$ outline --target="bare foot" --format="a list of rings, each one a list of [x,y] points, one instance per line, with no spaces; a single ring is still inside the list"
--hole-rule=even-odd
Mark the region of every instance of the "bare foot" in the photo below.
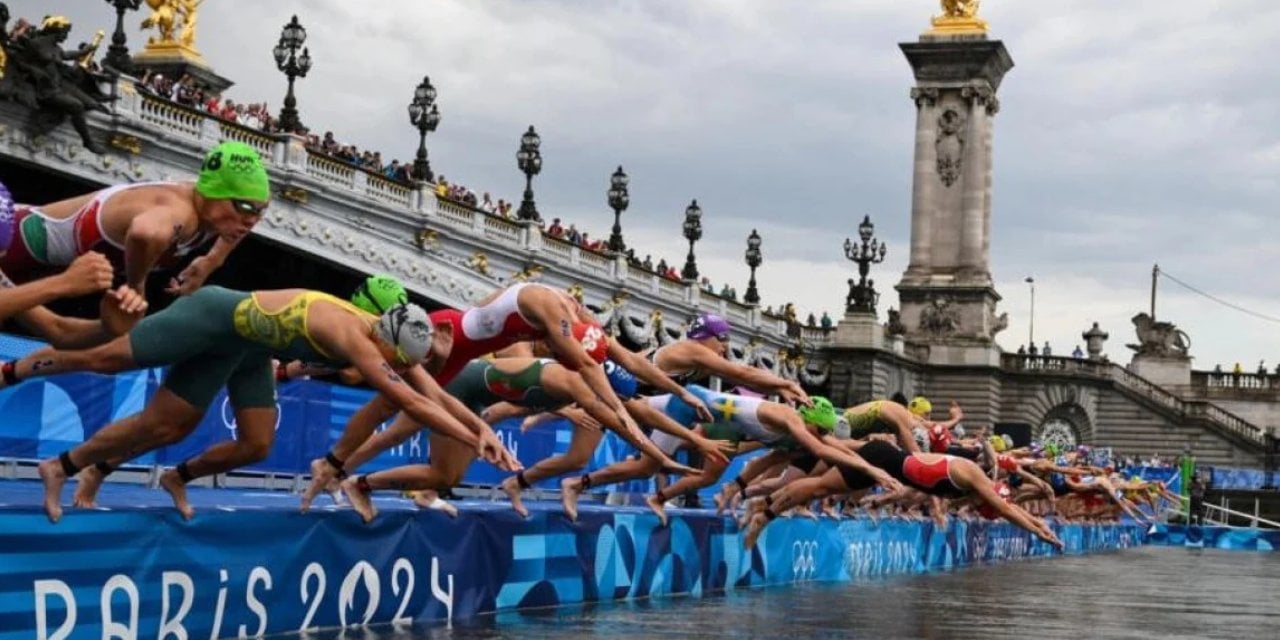
[[[732,494],[727,494],[725,490],[722,489],[715,494],[713,499],[716,506],[716,516],[721,516],[728,507]]]
[[[103,482],[105,477],[96,467],[90,466],[82,470],[77,476],[77,485],[73,497],[73,505],[78,508],[92,509],[97,507],[96,496]]]
[[[456,518],[458,514],[458,508],[451,503],[439,497],[438,493],[432,490],[425,490],[423,491],[412,492],[414,504],[420,508],[442,511],[452,518]]]
[[[732,494],[730,499],[728,509],[736,512],[744,497],[744,494],[741,492],[736,492]]]
[[[668,517],[665,508],[664,500],[655,495],[649,494],[644,500],[649,507],[657,516],[661,526],[665,527],[668,523]]]
[[[176,509],[178,510],[185,520],[190,520],[194,515],[194,511],[188,502],[185,483],[174,469],[170,469],[162,474],[159,481],[159,486],[169,493]]]
[[[576,522],[578,517],[578,512],[577,507],[580,494],[580,480],[577,478],[565,478],[560,482],[561,492],[561,500],[563,508],[570,521]]]
[[[311,506],[314,499],[321,491],[329,489],[329,485],[336,481],[336,473],[332,466],[323,458],[317,458],[310,462],[311,481],[302,495],[300,509],[305,514]]]
[[[766,516],[763,512],[759,512],[752,515],[746,528],[743,533],[743,544],[745,549],[750,549],[754,548],[768,521]]]
[[[425,509],[432,508],[432,504],[439,499],[438,493],[433,490],[412,491],[412,498],[416,506]]]
[[[377,510],[371,500],[371,496],[358,488],[356,482],[356,477],[351,477],[341,483],[341,488],[353,508],[361,517],[366,524],[371,522],[377,516]]]
[[[44,485],[44,509],[50,522],[57,523],[62,515],[62,507],[60,503],[61,490],[67,478],[57,457],[44,460],[38,466],[38,472]]]
[[[505,479],[500,485],[501,489],[505,492],[510,500],[512,508],[523,518],[528,518],[529,514],[528,509],[524,506],[521,495],[522,491],[515,475]]]
[[[843,515],[842,512],[835,508],[835,506],[831,504],[824,504],[822,508],[822,514],[833,519],[838,520],[842,519]]]
[[[799,516],[813,520],[817,520],[817,516],[811,509],[809,505],[806,504],[795,507],[788,516]]]

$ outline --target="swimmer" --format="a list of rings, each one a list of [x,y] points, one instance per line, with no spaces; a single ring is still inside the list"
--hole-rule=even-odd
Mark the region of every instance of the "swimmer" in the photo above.
[[[712,440],[753,441],[775,448],[783,447],[802,448],[829,462],[840,461],[857,468],[865,468],[869,475],[895,488],[899,485],[888,474],[873,468],[855,455],[831,444],[830,435],[837,421],[835,410],[826,399],[813,399],[814,406],[796,409],[784,404],[758,398],[719,393],[693,384],[690,389],[710,406],[716,422],[699,428],[699,434]],[[647,477],[658,471],[657,460],[643,455],[640,459],[623,461],[575,479],[567,479],[561,483],[567,510],[572,516],[577,497],[588,487]],[[646,498],[646,502],[664,526],[667,520],[664,505],[668,497],[686,489],[709,485],[719,479],[727,465],[715,460],[703,460],[700,475],[685,477],[675,484]],[[692,410],[677,399],[665,395],[648,398],[652,406],[683,426],[692,426],[697,422]],[[682,441],[666,434],[654,434],[654,441],[668,456],[683,445]]]
[[[955,498],[976,495],[999,515],[1061,550],[1064,546],[1047,524],[1007,501],[997,491],[996,487],[977,465],[966,459],[940,454],[908,452],[881,441],[853,441],[843,443],[872,466],[887,472],[902,485],[889,493],[907,487],[936,497]],[[762,509],[752,515],[744,535],[744,546],[752,548],[764,527],[782,511],[818,496],[839,492],[864,491],[876,482],[859,469],[842,469],[837,462],[837,467],[830,470],[820,478],[794,482],[781,489],[764,502]]]
[[[594,419],[658,460],[661,467],[682,473],[689,473],[693,470],[672,460],[644,436],[638,428],[630,428],[591,390],[581,375],[554,361],[535,358],[504,358],[491,361],[474,359],[445,389],[474,412],[484,414],[487,408],[504,401],[537,411],[554,410],[574,402]],[[409,465],[349,478],[342,483],[342,488],[352,505],[367,523],[377,515],[370,497],[372,491],[385,489],[404,490],[434,489],[438,491],[457,485],[475,456],[469,455],[448,458],[432,455],[430,465]],[[397,435],[384,430],[374,435],[345,461],[354,469],[383,451],[398,444]],[[515,508],[523,515],[528,515],[521,504]],[[616,384],[626,384],[626,379]]]
[[[60,492],[65,481],[85,466],[134,457],[146,451],[182,440],[196,428],[218,390],[225,385],[237,420],[238,439],[217,445],[166,473],[161,482],[185,517],[193,513],[185,497],[185,484],[196,477],[223,472],[265,458],[273,440],[276,415],[275,383],[271,363],[272,356],[317,362],[337,368],[353,365],[378,393],[358,414],[371,412],[368,405],[406,410],[418,420],[473,446],[482,457],[504,469],[515,470],[519,465],[488,426],[432,381],[418,363],[448,351],[450,332],[433,330],[425,311],[413,305],[399,305],[378,319],[329,294],[298,289],[252,292],[206,287],[142,321],[126,335],[93,349],[72,352],[44,348],[17,361],[0,364],[0,378],[6,383],[73,371],[113,372],[169,365],[165,381],[142,412],[106,426],[83,444],[39,464],[45,487],[45,509],[52,522],[61,518]]]
[[[78,257],[95,251],[103,254],[124,271],[124,285],[143,295],[147,277],[155,268],[169,266],[211,242],[208,254],[196,258],[169,283],[168,292],[187,295],[199,288],[261,219],[271,197],[268,175],[256,150],[240,142],[224,142],[208,150],[195,182],[156,182],[123,184],[43,205],[17,205],[0,236],[11,239],[0,261],[0,271],[15,283],[27,283],[43,271],[66,268]]]

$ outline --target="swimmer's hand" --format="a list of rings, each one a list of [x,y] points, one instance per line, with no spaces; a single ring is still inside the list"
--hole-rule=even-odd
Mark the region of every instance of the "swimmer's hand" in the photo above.
[[[179,274],[170,280],[166,292],[173,295],[187,296],[200,288],[214,269],[207,259],[202,256],[195,259]]]
[[[723,440],[712,440],[698,435],[693,444],[708,458],[715,460],[727,466],[731,462],[725,453],[736,453],[737,448],[737,444],[731,441]]]
[[[505,471],[518,471],[524,468],[519,461],[503,444],[492,430],[486,429],[479,433],[476,447],[477,455],[488,462]]]
[[[123,285],[117,289],[107,291],[100,306],[101,321],[104,327],[113,335],[117,336],[125,334],[139,321],[144,317],[148,308],[148,303],[142,295],[127,285]]]
[[[812,407],[813,403],[809,396],[798,384],[793,381],[788,381],[786,385],[780,388],[778,392],[783,401],[793,406],[797,405],[802,405],[806,407]]]
[[[872,474],[872,478],[881,486],[890,492],[900,492],[904,490],[900,482],[884,471],[876,468]]]
[[[61,292],[61,297],[73,297],[97,292],[110,288],[113,280],[114,271],[112,265],[103,254],[96,252],[88,252],[76,258],[65,271],[54,277]]]
[[[662,462],[663,470],[672,473],[680,475],[702,475],[702,470],[687,466],[679,463],[669,458]]]
[[[709,423],[714,422],[714,417],[706,405],[700,398],[685,389],[681,396],[681,400],[691,407],[695,412],[699,421]]]

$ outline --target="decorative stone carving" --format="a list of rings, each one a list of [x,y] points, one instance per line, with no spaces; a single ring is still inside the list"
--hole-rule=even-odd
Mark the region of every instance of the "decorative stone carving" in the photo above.
[[[511,281],[520,282],[536,281],[542,273],[544,268],[540,265],[532,264],[528,264],[522,269],[512,274]]]
[[[1190,338],[1184,331],[1177,329],[1173,323],[1156,321],[1148,314],[1144,312],[1135,315],[1132,319],[1139,343],[1125,345],[1140,355],[1187,357],[1191,343]]]
[[[992,319],[991,324],[991,336],[994,337],[994,336],[1007,328],[1009,324],[1009,315],[1007,311],[997,316],[992,309],[991,314]]]
[[[955,334],[959,328],[961,320],[959,308],[953,305],[950,299],[943,297],[933,299],[922,311],[920,318],[920,331],[934,337],[947,337]]]
[[[936,140],[937,162],[936,168],[939,178],[946,187],[950,187],[958,181],[961,175],[965,142],[964,133],[966,118],[961,112],[951,108],[946,108],[938,119],[938,131]]]
[[[580,304],[584,303],[585,295],[585,290],[581,283],[574,283],[565,290]]]
[[[978,86],[970,85],[961,89],[961,97],[972,102],[975,107],[985,107],[988,114],[995,115],[999,110],[999,101],[995,93],[991,88],[984,86]]]
[[[885,325],[885,334],[889,336],[901,336],[906,334],[906,326],[902,323],[900,313],[897,309],[891,308],[887,311],[888,319]]]
[[[940,94],[939,89],[930,87],[913,87],[910,92],[910,96],[919,108],[936,106]]]
[[[490,275],[487,255],[481,251],[476,251],[467,262],[467,265],[479,273],[486,276]]]

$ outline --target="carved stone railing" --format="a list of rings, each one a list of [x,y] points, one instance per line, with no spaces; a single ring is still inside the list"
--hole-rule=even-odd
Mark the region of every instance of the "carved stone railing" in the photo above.
[[[1026,374],[1082,376],[1109,381],[1147,400],[1150,404],[1178,417],[1202,421],[1211,428],[1225,435],[1232,436],[1243,443],[1261,448],[1266,444],[1266,430],[1210,402],[1202,400],[1185,400],[1174,393],[1141,377],[1124,367],[1109,362],[1068,357],[1055,357],[1004,354],[1000,357],[1002,370]]]
[[[1237,389],[1247,391],[1275,391],[1280,390],[1280,373],[1247,373],[1235,374],[1230,372],[1214,371],[1191,371],[1191,383],[1192,388],[1219,389]]]
[[[118,181],[193,179],[204,151],[221,140],[237,140],[259,150],[279,196],[255,233],[353,268],[381,270],[404,277],[407,285],[446,304],[465,306],[528,269],[538,280],[559,288],[583,287],[587,302],[599,307],[621,293],[626,315],[639,321],[649,317],[654,310],[664,311],[664,325],[674,331],[699,311],[717,312],[734,324],[734,344],[759,341],[758,354],[773,353],[794,343],[780,319],[762,314],[759,308],[719,297],[689,283],[664,278],[617,255],[593,251],[547,236],[532,224],[507,219],[437,196],[429,184],[398,182],[327,155],[308,150],[300,136],[267,134],[138,90],[126,76],[118,83],[113,115],[90,114],[90,126],[116,149],[101,157],[85,152],[65,126],[41,140],[30,140],[22,131],[30,112],[14,104],[0,104],[0,153],[86,180],[107,184]],[[827,333],[806,330],[801,334],[808,354],[818,366]]]

